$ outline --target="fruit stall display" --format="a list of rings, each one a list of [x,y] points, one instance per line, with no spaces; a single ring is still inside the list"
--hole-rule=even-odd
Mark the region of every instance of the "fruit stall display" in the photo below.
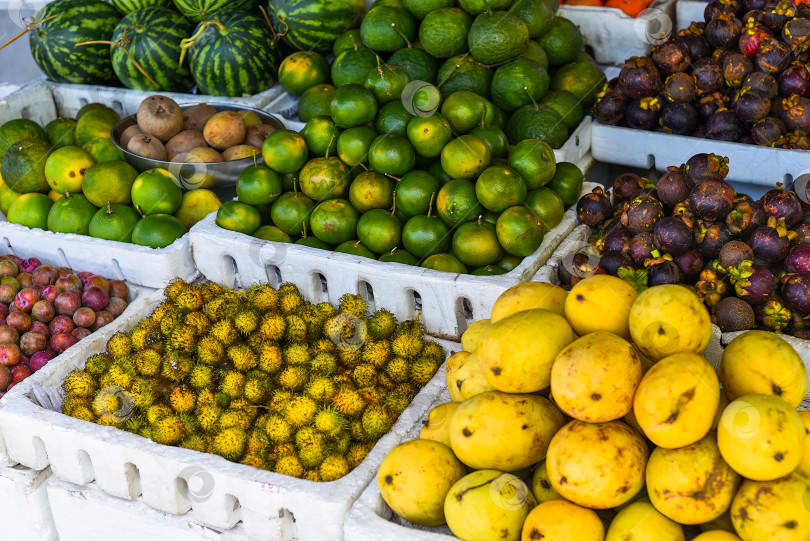
[[[433,407],[416,439],[397,445],[382,461],[376,479],[349,514],[346,539],[449,539],[449,533],[463,540],[503,539],[650,540],[717,540],[806,539],[810,533],[810,513],[806,507],[810,414],[797,410],[808,390],[807,368],[787,342],[770,332],[747,331],[723,352],[719,375],[701,355],[711,336],[710,314],[699,298],[685,288],[671,284],[651,287],[641,293],[616,276],[596,275],[581,280],[568,292],[557,286],[535,283],[517,285],[496,302],[490,319],[474,323],[462,337],[463,351],[450,357],[445,365],[450,400]]]

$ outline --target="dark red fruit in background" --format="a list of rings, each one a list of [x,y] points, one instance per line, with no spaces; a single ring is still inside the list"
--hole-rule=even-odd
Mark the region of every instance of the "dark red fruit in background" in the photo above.
[[[702,96],[693,104],[700,118],[704,121],[716,113],[719,109],[726,108],[728,104],[728,98],[720,92],[714,92]]]
[[[21,350],[25,355],[30,356],[39,351],[43,351],[48,344],[46,336],[40,333],[33,331],[29,331],[21,335],[19,345]]]
[[[685,177],[680,168],[673,167],[669,167],[656,184],[656,189],[659,199],[663,204],[671,207],[688,198],[691,189]]]
[[[739,119],[748,123],[754,123],[766,117],[770,110],[770,101],[756,91],[751,90],[742,93],[738,98],[735,111]]]
[[[21,311],[17,311],[9,314],[6,318],[7,325],[16,328],[20,332],[24,332],[28,331],[31,327],[32,321],[31,317],[27,314]]]
[[[744,127],[741,121],[733,111],[720,111],[711,116],[706,123],[705,134],[707,138],[712,139],[734,142],[739,141],[743,134]]]
[[[675,257],[675,262],[681,270],[685,280],[692,281],[696,280],[698,276],[703,269],[704,265],[704,258],[701,252],[696,248],[691,248],[685,252],[676,258]]]
[[[42,265],[32,272],[32,280],[34,284],[45,286],[53,284],[58,277],[56,268],[50,265]]]
[[[48,337],[50,336],[50,331],[48,325],[42,322],[38,321],[34,321],[29,332],[33,331],[34,332],[38,332]]]
[[[762,146],[773,146],[786,132],[786,128],[783,122],[777,118],[773,117],[765,117],[754,125],[751,130],[751,135],[755,144]]]
[[[782,296],[784,305],[791,310],[802,315],[806,315],[810,314],[810,275],[804,274],[798,274],[790,276],[784,284],[782,290]]]
[[[798,245],[791,248],[785,261],[785,267],[788,273],[806,273],[810,274],[810,245]]]
[[[96,312],[88,307],[82,307],[75,312],[73,316],[73,320],[74,324],[78,327],[83,327],[88,328],[93,326],[95,322],[96,318]]]
[[[664,84],[664,96],[668,101],[681,102],[686,102],[690,103],[696,99],[698,92],[694,76],[688,74],[684,72],[678,72],[668,76]]]
[[[764,24],[776,32],[781,32],[786,23],[797,15],[797,11],[796,4],[790,0],[770,0],[763,9],[764,13],[762,21]]]
[[[120,298],[116,297],[112,297],[109,302],[105,309],[107,311],[111,313],[116,318],[122,314],[125,310],[127,306],[127,302]]]
[[[40,351],[31,356],[28,365],[32,372],[35,372],[41,369],[51,360],[55,357],[52,353],[45,351]],[[2,387],[1,383],[0,387]]]
[[[618,83],[621,87],[624,94],[631,99],[639,99],[645,97],[653,96],[656,92],[661,84],[661,80],[659,72],[651,59],[646,57],[632,57],[626,60],[619,75]]]
[[[49,327],[50,333],[53,335],[62,332],[71,332],[75,327],[73,320],[69,317],[65,315],[58,315],[50,322]]]
[[[84,271],[78,273],[74,273],[79,277],[83,284],[91,277],[95,275],[94,274],[90,272]],[[65,273],[71,275],[72,271]]]
[[[20,363],[11,367],[10,371],[12,375],[12,384],[16,384],[30,376],[32,372],[29,367],[25,364]]]
[[[774,76],[768,73],[757,71],[756,72],[749,74],[745,79],[743,84],[752,90],[760,93],[768,99],[772,99],[778,95],[778,83]]]
[[[95,285],[90,285],[83,290],[82,297],[82,304],[96,311],[103,310],[107,305],[109,301],[109,295],[102,287]]]
[[[725,84],[720,63],[711,57],[706,57],[695,61],[692,65],[692,74],[695,78],[697,88],[701,94],[709,94],[713,92],[719,91],[725,88]]]
[[[22,260],[19,265],[19,269],[23,272],[31,273],[43,264],[41,262],[38,258],[27,258],[29,259]]]
[[[115,319],[113,315],[106,311],[101,311],[96,313],[96,321],[92,328],[93,331],[95,331],[106,325],[110,323]]]
[[[126,301],[129,301],[129,289],[125,282],[118,280],[110,280],[110,286],[109,293],[110,297],[118,297]]]
[[[680,135],[688,134],[697,128],[698,116],[697,112],[691,103],[685,103],[677,102],[667,104],[663,109],[659,120],[659,124],[665,132]]]
[[[0,365],[9,366],[13,366],[20,362],[22,353],[20,347],[14,343],[5,343],[0,345]]]
[[[81,340],[86,337],[93,333],[92,331],[86,328],[80,327],[76,327],[71,333],[77,340]]]
[[[594,115],[599,123],[607,125],[615,125],[623,119],[625,113],[626,105],[625,98],[615,92],[608,92],[598,99],[594,106]]]
[[[57,333],[51,337],[50,341],[50,345],[53,350],[56,354],[60,354],[73,345],[78,341],[74,336],[68,333]]]
[[[34,320],[46,323],[50,322],[56,315],[54,306],[49,301],[41,300],[34,304],[31,313]]]
[[[630,100],[626,106],[624,119],[628,126],[635,129],[654,130],[658,128],[659,121],[661,113],[661,104],[657,98],[646,97],[638,100]]]
[[[58,315],[65,315],[72,316],[79,307],[81,307],[81,293],[77,290],[69,290],[59,295],[56,299],[54,303]]]
[[[795,192],[777,189],[773,189],[765,193],[761,199],[760,203],[767,216],[771,217],[784,219],[785,225],[790,228],[801,220],[803,214],[800,201]]]
[[[779,93],[783,96],[799,95],[805,97],[810,93],[810,74],[804,65],[798,62],[794,62],[780,73],[778,81]]]
[[[736,47],[743,28],[742,22],[732,14],[720,14],[707,23],[706,29],[704,34],[707,41],[710,45],[718,49],[729,49]]]

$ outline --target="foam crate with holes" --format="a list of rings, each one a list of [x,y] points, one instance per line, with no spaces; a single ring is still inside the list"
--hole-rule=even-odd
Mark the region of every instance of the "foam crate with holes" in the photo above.
[[[675,26],[676,0],[655,0],[644,12],[635,18],[628,16],[619,9],[606,7],[561,4],[557,15],[569,19],[579,27],[585,39],[586,44],[593,52],[593,56],[599,64],[621,64],[630,56],[646,56],[657,41],[666,37]]]
[[[15,541],[57,541],[58,537],[51,512],[47,490],[47,482],[51,476],[50,468],[38,471],[19,465],[0,468],[0,522],[3,526],[2,538]]]
[[[337,303],[341,295],[348,292],[363,295],[375,308],[385,308],[393,312],[398,319],[412,319],[419,311],[428,334],[456,340],[471,321],[488,317],[493,303],[501,293],[513,285],[530,280],[572,229],[576,220],[575,209],[569,209],[558,226],[546,234],[542,244],[535,253],[527,257],[514,270],[499,276],[479,276],[443,272],[395,263],[386,263],[358,256],[322,250],[297,244],[270,242],[218,227],[212,214],[191,229],[192,250],[197,267],[206,278],[227,287],[246,287],[254,283],[268,281],[276,287],[283,282],[293,282],[311,302],[327,301]],[[582,193],[590,192],[597,184],[585,183]]]
[[[60,413],[61,394],[58,390],[67,374],[74,368],[83,366],[88,357],[105,349],[106,339],[88,341],[81,350],[66,353],[64,362],[50,364],[11,390],[0,404],[0,430],[10,457],[23,465],[40,469],[50,466],[56,478],[79,485],[93,482],[108,495],[129,500],[138,499],[152,508],[174,515],[184,515],[191,511],[198,522],[215,529],[230,530],[241,524],[246,534],[256,541],[297,539],[303,541],[340,541],[345,516],[353,502],[372,479],[384,455],[402,440],[410,427],[425,416],[446,384],[443,366],[400,416],[389,433],[381,438],[363,462],[345,477],[329,483],[318,483],[290,477],[231,462],[217,456],[175,447],[168,447],[128,432],[75,419]],[[136,308],[121,318],[116,330],[128,331],[141,319],[152,313],[163,298],[161,291],[146,294]],[[458,343],[438,340],[448,354],[461,350]]]
[[[681,30],[689,27],[692,22],[704,22],[704,14],[707,3],[706,1],[696,0],[678,0],[676,7],[677,30]]]

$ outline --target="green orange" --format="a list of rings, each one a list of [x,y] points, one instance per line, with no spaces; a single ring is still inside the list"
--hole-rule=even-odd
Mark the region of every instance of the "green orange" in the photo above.
[[[332,199],[320,203],[313,209],[310,221],[310,231],[320,240],[328,244],[339,244],[355,238],[359,214],[346,199]]]
[[[557,193],[550,189],[544,187],[528,193],[525,204],[535,212],[539,217],[547,232],[557,226],[562,220],[565,210],[565,206],[562,199]]]
[[[271,205],[271,218],[274,225],[289,235],[294,236],[301,235],[308,226],[311,214],[315,204],[310,198],[299,192],[285,192]]]
[[[337,151],[337,140],[342,131],[329,116],[316,116],[308,121],[304,127],[299,133],[306,140],[309,157],[322,157],[328,155],[334,155]]]
[[[556,159],[552,148],[545,142],[534,139],[527,139],[516,144],[509,154],[509,166],[520,174],[530,191],[543,186],[553,178],[556,170]]]
[[[459,134],[463,134],[468,132],[475,127],[479,125],[484,117],[486,108],[484,98],[473,92],[464,90],[455,92],[449,95],[444,101],[441,108],[441,114],[446,118],[454,133]]]
[[[483,139],[477,136],[467,134],[452,140],[441,150],[441,168],[452,178],[473,179],[477,177],[490,165],[491,157],[491,152],[489,147]]]
[[[285,58],[279,67],[278,80],[282,87],[291,94],[300,95],[313,86],[328,82],[330,75],[330,69],[329,65],[322,55],[314,51],[296,51]]]
[[[505,253],[504,257],[497,263],[498,267],[502,268],[508,272],[512,271],[520,265],[524,258]]]
[[[371,91],[355,82],[338,88],[333,95],[330,104],[331,115],[336,125],[342,128],[349,128],[366,124],[374,119],[377,113],[377,101]]]
[[[347,195],[351,178],[348,167],[338,157],[323,157],[311,160],[304,165],[299,174],[299,185],[302,193],[314,201],[323,201],[328,199],[343,198]]]
[[[253,234],[253,237],[268,241],[275,242],[291,243],[292,241],[291,237],[276,226],[266,225],[258,228]]]
[[[437,253],[426,258],[422,263],[422,267],[438,271],[462,274],[468,273],[468,270],[464,264],[454,255],[447,253]]]
[[[490,149],[492,158],[506,158],[509,150],[509,142],[504,132],[499,128],[492,126],[476,128],[470,131],[470,135],[474,135],[484,140]]]
[[[330,111],[331,99],[337,87],[329,84],[322,84],[313,86],[305,91],[299,100],[298,107],[298,115],[301,122],[306,122],[315,117],[321,115],[330,115]]]
[[[494,265],[487,265],[475,269],[469,274],[480,276],[489,276],[502,275],[508,272],[504,268]]]
[[[259,211],[253,206],[237,201],[226,201],[217,212],[216,223],[219,227],[248,235],[252,235],[261,225],[261,217]]]
[[[131,185],[131,202],[143,215],[160,214],[173,214],[179,209],[182,198],[182,191],[175,176],[165,169],[155,168],[143,172],[136,177]],[[101,198],[96,199],[104,202],[100,206],[106,205],[107,201],[119,204],[123,201]],[[106,166],[117,162],[105,162],[94,167]],[[92,169],[85,176],[90,176]],[[91,201],[95,201],[87,197]]]
[[[187,231],[179,221],[173,216],[164,214],[155,214],[143,218],[135,227],[132,234],[132,243],[158,249],[166,247],[170,245],[176,240],[185,235]]]
[[[540,247],[544,236],[544,227],[539,215],[525,205],[518,205],[507,209],[501,213],[497,221],[496,228],[497,238],[504,250],[513,255],[524,257],[531,255]]]
[[[477,198],[483,207],[493,212],[500,212],[510,207],[524,203],[527,193],[527,187],[521,176],[515,170],[502,166],[494,166],[485,170],[478,178],[475,185]]]
[[[359,126],[347,129],[340,133],[337,140],[337,153],[341,160],[349,166],[354,167],[361,163],[368,163],[368,153],[373,141],[377,136],[375,130],[367,126]]]
[[[349,188],[349,201],[356,210],[362,214],[374,209],[385,209],[390,208],[393,203],[395,184],[394,180],[375,171],[365,171],[356,177],[352,182]]]
[[[403,137],[407,136],[407,127],[409,122],[413,116],[407,109],[402,101],[397,100],[387,103],[381,107],[374,123],[374,127],[379,134],[386,134],[395,135]]]
[[[271,203],[277,199],[282,193],[282,186],[281,179],[277,173],[265,165],[260,164],[249,166],[244,169],[238,178],[236,186],[236,191],[239,201],[252,205],[257,205]]]
[[[130,205],[114,204],[110,204],[105,207],[98,209],[90,221],[88,228],[88,233],[92,237],[121,242],[131,242],[133,230],[142,217]]]
[[[503,249],[498,240],[495,227],[482,219],[477,221],[464,223],[455,230],[452,241],[453,252],[460,261],[466,265],[474,267],[478,267],[495,263],[503,256]]]
[[[222,203],[218,196],[213,192],[207,189],[196,189],[184,193],[181,202],[179,209],[173,214],[187,230],[204,218],[221,207]]]
[[[379,254],[383,254],[389,252],[399,245],[401,240],[402,224],[390,211],[377,208],[369,211],[363,214],[359,219],[357,226],[357,236],[370,250]]]
[[[125,154],[109,138],[104,138],[102,139],[95,139],[82,146],[83,150],[89,154],[96,163],[99,163],[109,161],[125,161]]]
[[[439,113],[435,113],[429,116],[415,116],[410,119],[407,125],[407,136],[417,153],[422,156],[429,158],[435,158],[440,156],[442,148],[453,138],[453,131],[446,119]]]
[[[308,236],[306,237],[302,237],[295,241],[295,244],[301,245],[324,250],[330,250],[330,246],[325,243],[316,237],[312,236]]]
[[[400,99],[405,88],[411,80],[410,76],[402,67],[394,65],[379,65],[369,71],[364,82],[364,86],[371,91],[378,103],[383,104]]]
[[[556,166],[555,174],[546,186],[556,192],[561,198],[566,207],[573,205],[578,201],[584,179],[583,173],[575,164],[568,162],[559,162]]]
[[[359,256],[374,259],[377,257],[375,253],[370,250],[359,240],[352,239],[344,242],[335,247],[334,251],[336,252]]]
[[[431,198],[439,191],[439,182],[435,177],[426,171],[415,170],[405,174],[396,186],[395,198],[397,210],[408,216],[414,216],[427,213],[429,209],[429,205]]]
[[[95,162],[87,152],[76,146],[65,146],[53,151],[46,160],[44,171],[46,180],[51,189],[63,195],[68,191],[75,193],[81,191],[84,174]]]
[[[271,133],[264,141],[262,147],[262,156],[266,165],[278,173],[292,173],[301,169],[307,160],[308,154],[308,149],[306,141],[301,135],[294,131],[290,130],[278,130]]]
[[[28,193],[17,196],[10,205],[7,215],[8,222],[18,224],[32,229],[39,228],[37,229],[47,230],[47,219],[49,211],[53,203],[48,196],[40,193]]]
[[[436,211],[441,220],[449,227],[454,227],[465,222],[476,220],[483,210],[476,196],[474,183],[465,179],[455,179],[448,182],[441,187],[436,198]]]
[[[69,191],[65,196],[54,202],[49,211],[47,222],[49,231],[60,233],[69,233],[81,235],[88,235],[90,222],[96,213],[98,209],[91,203],[81,193],[71,194]]]
[[[400,248],[394,248],[394,249],[380,256],[377,260],[384,262],[390,262],[408,265],[418,265],[418,259],[414,256],[405,250]]]
[[[369,163],[373,169],[381,173],[398,177],[403,175],[412,170],[415,160],[415,153],[413,148],[409,141],[403,137],[388,135],[379,135],[372,143],[369,153]]]
[[[419,258],[424,258],[439,253],[446,252],[450,246],[450,236],[448,227],[436,216],[424,215],[418,215],[410,218],[405,224],[402,231],[402,244],[407,251]]]

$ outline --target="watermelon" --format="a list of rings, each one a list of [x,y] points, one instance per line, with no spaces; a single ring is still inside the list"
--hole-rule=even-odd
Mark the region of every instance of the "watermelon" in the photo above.
[[[254,0],[174,0],[174,4],[182,14],[194,22],[197,23],[223,10],[246,9],[256,6]]]
[[[193,24],[175,11],[158,7],[148,7],[134,11],[123,18],[115,29],[112,41],[117,42],[123,38],[122,46],[114,45],[111,49],[113,67],[118,78],[126,87],[139,90],[183,92],[189,90],[194,84],[188,67],[179,67],[181,41],[189,36],[193,30]],[[156,87],[137,67],[126,51],[130,54],[158,86]]]
[[[110,0],[113,6],[117,8],[124,16],[134,11],[148,7],[168,7],[172,4],[172,0]]]
[[[298,50],[314,50],[320,52],[330,52],[335,40],[346,30],[359,24],[365,12],[365,0],[269,0],[268,9],[277,33],[284,34],[284,39],[289,45]]]
[[[183,47],[188,48],[190,70],[199,90],[206,94],[232,97],[255,94],[268,89],[274,85],[280,59],[279,51],[272,32],[264,18],[242,10],[220,11],[199,24],[189,39],[183,40]]]
[[[37,22],[56,15],[56,17],[42,23],[29,32],[31,52],[35,61],[42,71],[52,80],[58,82],[85,84],[108,84],[117,81],[111,63],[109,46],[104,44],[76,46],[77,43],[110,39],[121,17],[118,11],[111,5],[100,0],[57,0],[45,5],[36,15]]]

